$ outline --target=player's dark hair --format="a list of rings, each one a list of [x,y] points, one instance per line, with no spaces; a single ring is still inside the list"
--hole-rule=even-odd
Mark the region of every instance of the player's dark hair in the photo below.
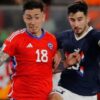
[[[84,13],[86,16],[88,12],[88,7],[86,3],[87,2],[81,1],[77,1],[68,6],[68,13],[67,11],[68,15],[71,13],[75,13],[79,11]]]
[[[23,6],[23,12],[26,10],[39,9],[42,11],[44,11],[44,6],[43,2],[38,1],[34,0],[30,0],[26,2],[25,3]]]

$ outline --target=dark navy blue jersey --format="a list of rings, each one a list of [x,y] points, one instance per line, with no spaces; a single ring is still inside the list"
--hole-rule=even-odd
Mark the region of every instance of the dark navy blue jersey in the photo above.
[[[63,49],[63,50],[65,54],[75,52],[75,51],[80,53],[81,57],[81,61],[78,63],[74,65],[69,68],[65,69],[62,73],[60,83],[59,81],[59,85],[71,91],[80,95],[88,96],[93,95],[94,95],[98,92],[100,92],[100,80],[99,76],[100,70],[99,66],[100,50],[100,32],[95,30],[96,29],[92,29],[92,30],[88,32],[88,34],[79,40],[76,40],[74,33],[72,30],[68,30],[63,32],[60,34],[55,37],[57,37],[58,45],[59,49]]]

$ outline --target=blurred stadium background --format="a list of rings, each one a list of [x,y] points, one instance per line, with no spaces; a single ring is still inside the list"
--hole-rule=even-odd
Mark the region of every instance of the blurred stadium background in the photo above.
[[[2,44],[6,37],[7,38],[10,33],[18,29],[24,28],[25,26],[22,19],[22,8],[21,4],[28,0],[0,0],[0,46],[1,48]],[[46,21],[44,25],[43,26],[45,29],[53,33],[58,33],[66,29],[68,29],[70,28],[69,24],[67,20],[67,16],[66,12],[67,8],[67,5],[73,2],[75,0],[43,0],[43,1],[46,5]],[[12,73],[11,70],[11,62],[5,62],[0,68],[0,100],[8,100],[7,95],[10,88],[10,77]],[[91,18],[91,24],[96,28],[99,30],[100,28],[100,0],[85,0],[89,6],[89,15]],[[100,100],[100,98],[98,95],[98,100]],[[37,0],[39,1],[41,0]]]

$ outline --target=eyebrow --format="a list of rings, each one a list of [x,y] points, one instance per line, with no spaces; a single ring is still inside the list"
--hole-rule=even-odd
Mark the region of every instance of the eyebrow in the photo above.
[[[30,14],[25,14],[28,16],[30,16]],[[40,14],[33,14],[37,16],[38,15]]]
[[[73,17],[69,17],[67,18],[74,19]],[[76,17],[79,18],[84,18],[82,17]]]

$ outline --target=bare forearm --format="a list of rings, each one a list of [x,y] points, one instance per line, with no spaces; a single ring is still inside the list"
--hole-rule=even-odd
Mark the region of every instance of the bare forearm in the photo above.
[[[9,57],[9,55],[8,54],[3,52],[4,51],[0,51],[0,65],[2,65]]]
[[[56,69],[57,69],[57,68],[59,65],[61,60],[61,56],[60,51],[57,51],[54,57],[54,63],[53,68]]]

